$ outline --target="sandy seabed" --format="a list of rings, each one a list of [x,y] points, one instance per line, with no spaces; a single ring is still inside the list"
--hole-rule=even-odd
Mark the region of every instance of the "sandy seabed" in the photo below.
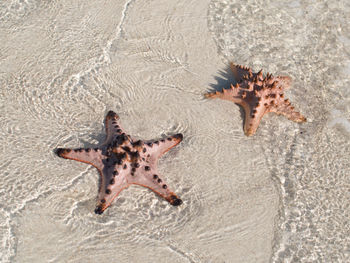
[[[0,218],[1,262],[311,262],[349,262],[350,175],[350,4],[346,1],[181,1],[160,0],[156,1],[62,1],[12,0],[0,2],[0,137],[2,149],[0,153]],[[184,134],[183,142],[164,156],[159,163],[159,169],[184,203],[176,209],[149,190],[133,186],[122,192],[102,216],[94,215],[98,186],[98,173],[94,168],[84,164],[58,158],[52,151],[57,147],[90,147],[104,141],[103,117],[110,110],[117,112],[126,131],[138,139],[152,139],[180,132]],[[281,116],[270,114],[263,119],[255,136],[247,138],[242,131],[243,115],[238,106],[227,101],[205,100],[203,93],[228,86],[234,80],[228,68],[229,61],[279,75],[290,75],[294,84],[285,96],[309,119],[305,124],[294,123]]]

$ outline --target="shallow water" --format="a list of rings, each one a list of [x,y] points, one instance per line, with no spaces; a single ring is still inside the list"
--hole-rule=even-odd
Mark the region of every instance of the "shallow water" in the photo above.
[[[0,237],[2,241],[0,256],[3,262],[108,262],[112,260],[123,262],[345,262],[350,260],[349,192],[350,130],[349,76],[350,70],[350,5],[345,1],[208,1],[104,1],[28,1],[12,0],[0,4],[0,64],[1,176]],[[180,132],[184,134],[183,142],[166,154],[159,162],[159,168],[172,188],[185,203],[176,209],[149,190],[134,186],[124,190],[101,217],[94,214],[98,185],[98,171],[87,165],[56,157],[53,153],[55,147],[87,147],[104,142],[103,118],[110,109],[120,114],[122,125],[129,134],[141,139],[153,139]],[[226,66],[230,60],[272,73],[290,75],[294,81],[286,96],[309,120],[304,124],[293,123],[282,117],[271,114],[264,118],[255,136],[245,137],[242,130],[242,114],[238,106],[226,101],[208,101],[202,97],[207,90],[225,88],[233,79]]]

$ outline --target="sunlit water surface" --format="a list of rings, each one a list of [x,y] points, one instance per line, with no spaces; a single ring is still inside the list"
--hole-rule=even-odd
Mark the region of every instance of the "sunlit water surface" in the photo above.
[[[2,244],[0,255],[2,262],[310,262],[349,262],[350,138],[350,102],[349,98],[350,50],[350,4],[346,1],[137,1],[60,1],[12,0],[0,2],[0,122],[1,157],[0,170],[0,236]],[[153,139],[180,132],[184,134],[183,142],[166,154],[159,162],[159,168],[169,184],[185,203],[179,207],[173,207],[150,191],[136,186],[125,189],[102,216],[94,215],[98,185],[98,173],[94,168],[84,164],[56,157],[52,151],[57,147],[89,147],[104,142],[103,118],[109,109],[117,112],[126,131],[138,139]],[[208,101],[202,96],[205,91],[227,87],[233,78],[226,66],[230,60],[269,73],[291,75],[294,87],[285,94],[309,120],[303,125],[272,114],[264,117],[255,137],[245,137],[242,130],[242,114],[238,106],[226,101]]]

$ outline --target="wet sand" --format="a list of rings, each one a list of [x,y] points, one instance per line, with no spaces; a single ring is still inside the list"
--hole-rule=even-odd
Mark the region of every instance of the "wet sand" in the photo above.
[[[0,35],[4,36],[0,44],[0,54],[1,166],[0,189],[1,193],[0,236],[3,244],[0,255],[4,262],[96,262],[238,262],[346,262],[349,258],[349,177],[350,117],[349,102],[349,6],[343,1],[327,1],[308,5],[299,1],[262,3],[228,1],[135,1],[112,2],[84,1],[47,3],[38,1],[0,3]],[[133,186],[122,192],[108,210],[101,216],[94,215],[98,186],[98,173],[94,168],[84,164],[58,158],[52,151],[57,147],[89,147],[104,142],[103,118],[110,109],[117,112],[126,131],[138,139],[150,139],[180,132],[184,134],[183,142],[164,156],[159,163],[159,168],[171,186],[185,203],[176,209],[149,190]],[[227,66],[230,61],[250,66],[254,69],[293,77],[293,85],[286,95],[309,120],[306,124],[293,123],[283,117],[270,114],[264,118],[255,136],[247,138],[243,133],[243,114],[238,106],[226,101],[206,100],[203,95],[207,91],[227,87],[234,79]]]

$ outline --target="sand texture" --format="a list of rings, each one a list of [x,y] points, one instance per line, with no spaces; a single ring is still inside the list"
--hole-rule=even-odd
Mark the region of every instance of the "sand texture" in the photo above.
[[[0,262],[182,262],[349,262],[350,174],[350,6],[348,1],[239,1],[197,0],[64,1],[13,0],[0,3],[0,160],[0,222]],[[132,186],[122,192],[102,216],[94,214],[99,182],[97,170],[89,165],[59,158],[52,151],[57,147],[92,147],[104,141],[103,119],[109,110],[117,112],[126,131],[136,138],[145,140],[180,133],[184,135],[183,141],[160,159],[158,167],[168,183],[184,202],[179,208],[171,206],[148,189]],[[263,118],[255,135],[247,138],[243,131],[244,114],[240,107],[228,101],[206,99],[203,93],[227,87],[235,81],[229,69],[229,61],[279,75],[289,75],[293,80],[292,87],[284,94],[309,121],[301,125],[271,113]]]

